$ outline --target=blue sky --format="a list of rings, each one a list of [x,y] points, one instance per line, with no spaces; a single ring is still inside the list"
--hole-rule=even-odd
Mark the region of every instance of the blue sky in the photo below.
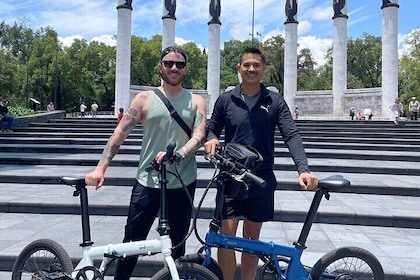
[[[4,21],[9,24],[13,24],[15,20],[24,18],[28,19],[28,26],[34,29],[41,27],[50,26],[56,30],[64,43],[68,44],[75,37],[82,37],[88,40],[97,40],[113,44],[112,35],[116,35],[117,25],[117,0],[47,0],[0,0],[0,21]],[[262,34],[258,39],[262,40],[274,35],[283,34],[285,17],[284,12],[284,0],[221,0],[221,42],[233,39],[245,40],[250,38],[252,27],[253,4],[255,5],[254,16],[254,31]],[[327,48],[332,45],[332,29],[333,23],[331,19],[333,13],[331,0],[298,0],[298,24],[299,46],[310,48],[316,60],[321,64]],[[208,13],[209,0],[177,0],[176,20],[176,39],[177,43],[192,41],[203,47],[207,47]],[[357,38],[365,32],[377,36],[381,36],[382,28],[381,23],[382,13],[380,8],[382,0],[347,0],[348,28],[348,37]],[[148,38],[162,32],[162,12],[163,0],[133,0],[132,27],[132,34]],[[399,26],[400,50],[404,50],[403,42],[408,33],[416,28],[420,28],[417,12],[418,0],[398,0],[399,7]]]

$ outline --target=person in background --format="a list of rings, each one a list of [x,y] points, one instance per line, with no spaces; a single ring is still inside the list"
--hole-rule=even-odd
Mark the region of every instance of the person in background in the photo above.
[[[367,109],[364,109],[363,113],[365,121],[366,120],[372,120],[373,116],[373,113],[371,109],[370,108],[365,108]]]
[[[1,123],[5,123],[4,130],[6,132],[12,132],[12,129],[14,121],[14,117],[8,114],[9,110],[8,109],[8,105],[9,101],[5,98],[2,96],[0,96],[0,124],[3,129],[3,124]]]
[[[124,114],[124,110],[123,108],[119,108],[119,113],[117,117],[117,124],[119,124],[121,120],[122,119]]]
[[[401,103],[399,98],[395,98],[394,103],[389,107],[392,113],[392,117],[395,125],[398,125],[399,123],[399,118],[403,116],[403,104]]]
[[[410,119],[413,120],[418,120],[419,104],[419,103],[416,99],[416,97],[412,97],[410,103],[409,102]]]
[[[263,222],[272,219],[274,214],[274,193],[277,183],[274,173],[274,135],[277,127],[296,165],[298,173],[298,183],[303,190],[309,190],[317,187],[318,178],[310,173],[301,137],[288,107],[282,96],[268,90],[261,82],[262,77],[266,69],[265,57],[259,48],[247,47],[240,53],[237,69],[242,79],[240,85],[218,97],[207,127],[207,140],[205,144],[205,152],[212,157],[220,144],[219,140],[223,129],[225,134],[224,143],[236,143],[251,147],[259,152],[263,158],[263,162],[253,172],[267,182],[264,188],[250,184],[246,195],[240,198],[226,194],[223,209],[223,219],[219,233],[235,236],[239,221],[243,217],[243,238],[258,240]],[[235,276],[236,262],[235,251],[228,249],[218,248],[218,259],[225,280],[233,280]],[[254,280],[257,271],[258,257],[244,252],[241,257],[241,280]]]
[[[85,117],[85,111],[87,108],[87,107],[83,101],[80,106],[80,117],[83,118]]]
[[[51,100],[47,106],[47,111],[54,111],[55,110],[54,105],[54,104]]]
[[[349,112],[350,118],[351,116],[351,120],[354,120],[355,114],[354,107],[351,107]]]
[[[97,103],[95,101],[91,106],[92,117],[95,118],[97,117],[98,107],[99,107]]]
[[[205,138],[206,114],[205,100],[199,95],[193,94],[181,86],[187,71],[187,57],[184,51],[178,47],[172,46],[164,49],[161,53],[158,69],[162,79],[162,86],[157,87],[169,101],[187,125],[192,130],[192,135],[188,135],[171,115],[164,103],[153,90],[143,91],[137,94],[132,101],[128,109],[104,148],[101,158],[94,171],[86,175],[85,180],[87,184],[100,189],[103,185],[105,172],[124,141],[137,123],[142,123],[144,136],[137,173],[133,187],[123,242],[145,240],[160,208],[160,193],[159,172],[154,170],[147,172],[148,168],[154,160],[160,164],[164,159],[168,144],[175,142],[178,157],[182,159],[177,166],[178,172],[185,186],[171,173],[167,174],[168,187],[167,196],[168,221],[170,229],[170,235],[173,246],[179,245],[172,251],[172,255],[175,259],[185,254],[185,242],[182,242],[188,232],[191,220],[192,209],[189,198],[194,198],[197,175],[196,151],[201,147]],[[137,262],[137,256],[118,259],[115,280],[129,279]]]
[[[295,113],[294,111],[295,115],[295,120],[298,120],[300,113],[299,109],[297,106],[295,109]]]

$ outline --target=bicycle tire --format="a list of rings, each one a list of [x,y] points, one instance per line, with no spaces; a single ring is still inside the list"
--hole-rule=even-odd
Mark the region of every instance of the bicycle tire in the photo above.
[[[208,269],[202,266],[195,263],[183,262],[177,262],[176,265],[177,269],[180,279],[185,279],[208,280],[218,280],[217,276],[216,276]],[[172,277],[168,267],[164,267],[164,268],[157,272],[150,280],[168,280],[172,279]]]
[[[311,270],[311,276],[313,280],[336,279],[342,280],[351,279],[361,279],[384,280],[385,278],[383,269],[379,261],[373,254],[366,250],[358,247],[341,247],[343,248],[338,248],[331,251],[326,254],[319,259]]]
[[[45,273],[58,274],[63,274],[69,277],[73,270],[73,265],[70,257],[63,247],[55,241],[47,239],[41,239],[32,242],[26,246],[18,256],[12,268],[12,280],[39,279],[50,279],[45,276]]]
[[[204,263],[206,257],[202,254],[196,253],[192,254],[191,254],[183,256],[177,259],[178,262],[187,262],[194,263],[200,265]],[[211,271],[219,280],[223,280],[223,274],[221,269],[219,265],[215,259],[211,258],[210,257],[210,262],[208,266],[204,266]]]

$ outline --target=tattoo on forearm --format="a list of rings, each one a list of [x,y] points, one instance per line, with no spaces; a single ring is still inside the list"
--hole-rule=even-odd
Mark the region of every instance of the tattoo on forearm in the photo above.
[[[110,140],[112,139],[112,135],[110,139],[108,142],[105,147],[98,165],[102,165],[109,164],[114,157],[118,152],[120,147],[120,145],[118,145],[114,144],[110,146]]]
[[[181,151],[184,155],[185,156],[193,155],[203,144],[205,139],[205,131],[202,127],[201,129],[200,127],[205,120],[203,115],[201,112],[197,112],[194,123],[193,135],[191,139],[185,144],[181,150]]]

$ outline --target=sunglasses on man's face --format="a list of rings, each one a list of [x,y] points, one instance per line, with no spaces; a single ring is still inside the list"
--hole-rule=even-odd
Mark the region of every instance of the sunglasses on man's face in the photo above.
[[[184,69],[186,66],[186,62],[167,61],[162,61],[162,65],[163,64],[165,68],[172,68],[175,63],[176,68],[179,69]]]

